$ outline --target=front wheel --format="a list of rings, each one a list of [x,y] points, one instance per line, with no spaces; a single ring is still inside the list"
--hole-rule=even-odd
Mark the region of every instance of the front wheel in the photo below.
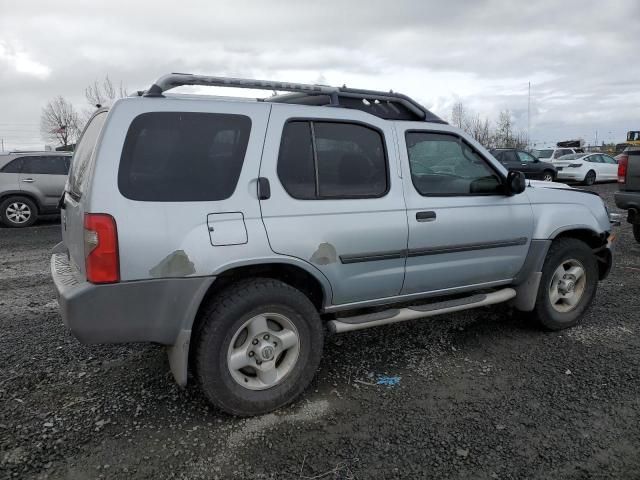
[[[633,227],[633,233],[636,241],[640,243],[640,224],[634,224]]]
[[[198,379],[205,394],[212,403],[228,413],[243,416],[263,414],[290,403],[307,387],[316,372],[321,358],[323,343],[323,327],[316,308],[302,292],[282,282],[273,279],[259,278],[236,283],[219,294],[202,314],[196,340],[196,367]]]
[[[591,170],[586,174],[584,181],[583,180],[584,185],[589,186],[593,185],[596,181],[596,175],[595,171]]]
[[[582,241],[571,238],[562,238],[554,241],[550,248],[543,267],[541,281],[533,314],[542,326],[550,330],[560,330],[574,326],[579,323],[592,301],[596,293],[598,278],[598,270],[597,261],[590,247]]]
[[[544,181],[553,182],[554,180],[554,175],[552,171],[545,170],[543,174],[543,179]]]

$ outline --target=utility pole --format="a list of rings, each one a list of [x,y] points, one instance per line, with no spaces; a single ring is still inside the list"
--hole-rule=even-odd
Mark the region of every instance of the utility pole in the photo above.
[[[530,144],[530,109],[531,89],[531,83],[529,80],[528,85],[528,98],[527,119],[527,145],[529,148]]]

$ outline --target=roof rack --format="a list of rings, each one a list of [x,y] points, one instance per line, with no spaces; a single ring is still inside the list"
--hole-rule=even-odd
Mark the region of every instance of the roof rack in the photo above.
[[[437,123],[447,123],[408,96],[391,91],[387,92],[321,85],[283,82],[229,77],[219,77],[178,73],[171,73],[161,77],[141,96],[148,97],[162,97],[165,91],[184,85],[194,85],[239,88],[292,92],[286,95],[277,95],[261,100],[266,102],[289,103],[312,105],[325,105],[356,109],[364,111],[386,119],[407,120],[418,120]]]

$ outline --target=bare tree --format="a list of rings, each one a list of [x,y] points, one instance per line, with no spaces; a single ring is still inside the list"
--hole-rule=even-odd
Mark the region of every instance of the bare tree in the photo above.
[[[128,94],[126,89],[121,81],[117,91],[107,74],[102,82],[96,80],[85,89],[85,96],[89,104],[94,107],[98,108],[101,106],[109,106],[116,100],[127,96]]]
[[[462,101],[458,101],[452,106],[451,119],[451,123],[455,126],[461,129],[467,130],[468,124],[468,113]]]
[[[512,147],[513,137],[513,123],[511,118],[511,114],[509,110],[502,110],[499,115],[496,131],[494,137],[495,137],[494,141],[497,147],[509,148]]]
[[[480,115],[476,113],[468,122],[468,133],[474,137],[474,139],[487,148],[491,148],[492,135],[490,123],[489,119],[487,118],[482,119]]]
[[[40,124],[40,130],[43,139],[57,143],[61,146],[66,147],[75,142],[79,136],[80,130],[80,122],[78,114],[71,103],[62,96],[57,96],[46,105],[42,110]]]

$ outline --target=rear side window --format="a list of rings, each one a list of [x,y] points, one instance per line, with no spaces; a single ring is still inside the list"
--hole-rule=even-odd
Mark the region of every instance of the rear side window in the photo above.
[[[13,160],[7,164],[0,170],[4,173],[21,173],[22,169],[23,161],[23,157],[21,157]]]
[[[23,158],[23,164],[22,173],[29,174],[39,174],[66,175],[68,172],[68,164],[65,157],[49,155],[47,156],[31,156]]]
[[[278,175],[286,191],[294,198],[303,199],[377,198],[383,196],[388,190],[387,158],[382,134],[375,129],[358,124],[338,122],[310,121],[291,121],[284,126],[278,162]]]
[[[251,127],[251,118],[241,115],[186,112],[153,112],[140,115],[133,120],[127,134],[120,161],[118,176],[119,189],[124,196],[132,200],[173,202],[190,201],[219,201],[230,197],[235,189],[240,175],[248,143]]]
[[[102,129],[105,120],[107,116],[107,111],[95,115],[85,129],[80,140],[75,149],[72,163],[73,167],[69,174],[68,184],[69,192],[79,197],[84,193],[88,180],[88,175],[91,168],[91,159],[96,145],[97,139]]]

